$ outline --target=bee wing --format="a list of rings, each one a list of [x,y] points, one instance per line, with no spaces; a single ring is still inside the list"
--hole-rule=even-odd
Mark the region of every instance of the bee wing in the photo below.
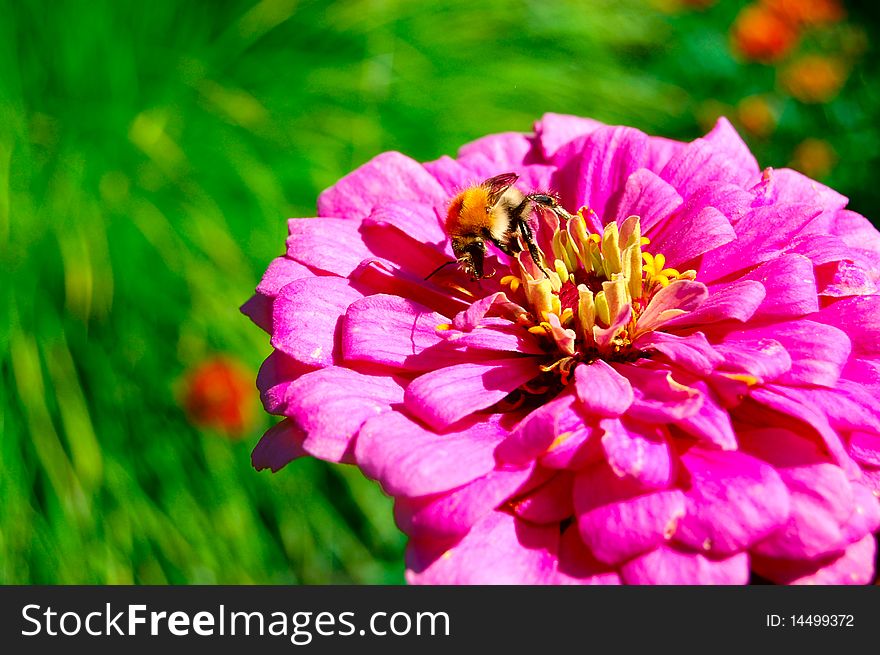
[[[506,190],[517,181],[519,176],[514,173],[505,173],[489,178],[481,185],[488,190],[488,202],[489,206],[495,205]]]

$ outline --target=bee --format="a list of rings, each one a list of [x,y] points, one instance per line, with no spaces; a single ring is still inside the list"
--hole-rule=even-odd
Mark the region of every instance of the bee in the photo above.
[[[512,256],[522,251],[524,244],[534,261],[547,276],[543,255],[535,240],[528,218],[536,205],[550,209],[563,218],[571,218],[552,195],[540,193],[525,194],[514,186],[519,176],[514,173],[505,173],[488,179],[459,193],[450,201],[445,228],[457,261],[444,263],[427,277],[429,278],[445,266],[456,263],[474,280],[490,277],[495,273],[484,274],[484,260],[487,250],[487,243],[491,243],[505,253]]]

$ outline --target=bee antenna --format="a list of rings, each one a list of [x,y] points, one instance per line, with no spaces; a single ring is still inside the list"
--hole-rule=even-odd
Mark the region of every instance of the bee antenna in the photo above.
[[[423,279],[426,281],[436,274],[445,267],[458,263],[456,260],[452,260],[443,263],[435,269],[427,276]]]

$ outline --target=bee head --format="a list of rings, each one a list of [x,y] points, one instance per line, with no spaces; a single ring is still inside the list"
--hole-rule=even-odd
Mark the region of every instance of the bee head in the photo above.
[[[451,239],[452,248],[456,258],[465,273],[469,275],[474,281],[483,278],[483,267],[485,252],[485,245],[483,239],[476,237],[468,237],[456,236]]]

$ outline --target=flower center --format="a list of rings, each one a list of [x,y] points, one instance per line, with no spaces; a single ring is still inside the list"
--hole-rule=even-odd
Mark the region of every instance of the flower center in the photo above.
[[[592,211],[585,208],[555,228],[551,243],[552,255],[546,275],[524,251],[511,262],[511,274],[502,278],[501,283],[509,288],[508,296],[529,310],[514,319],[532,333],[546,339],[551,350],[558,355],[543,370],[557,372],[564,385],[575,364],[600,359],[611,361],[631,361],[646,356],[631,345],[637,336],[646,330],[638,321],[657,293],[675,280],[695,280],[696,273],[692,270],[681,272],[665,266],[665,258],[661,253],[652,254],[642,250],[650,241],[641,235],[639,216],[630,216],[619,226],[611,221],[600,234],[588,233],[585,213]]]

